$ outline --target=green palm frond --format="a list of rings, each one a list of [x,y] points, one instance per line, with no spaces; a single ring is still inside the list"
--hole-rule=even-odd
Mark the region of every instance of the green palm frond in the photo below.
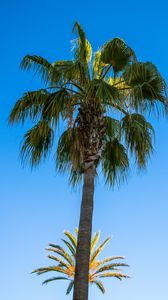
[[[131,152],[135,154],[139,168],[144,168],[147,161],[148,156],[149,157],[153,150],[152,144],[152,140],[154,132],[153,128],[151,124],[145,120],[144,116],[143,116],[139,114],[134,114],[126,116],[122,120],[122,130],[123,130],[127,146],[128,146]]]
[[[12,123],[16,122],[20,122],[24,123],[25,119],[29,118],[33,120],[40,116],[40,115],[48,97],[50,94],[44,89],[40,89],[42,90],[35,91],[31,91],[24,94],[22,98],[17,101],[15,105],[10,114],[9,118],[9,122]]]
[[[105,289],[104,286],[101,281],[95,280],[94,279],[91,283],[96,285],[103,294],[105,293]]]
[[[71,169],[71,165],[73,167],[74,171],[76,170],[80,170],[80,160],[81,162],[83,158],[82,155],[82,139],[80,139],[80,133],[78,133],[78,128],[68,128],[61,136],[58,142],[58,144],[56,156],[56,166],[57,170],[61,171],[65,171]]]
[[[49,80],[50,76],[49,76],[52,66],[47,60],[40,56],[34,55],[26,55],[23,59],[21,63],[21,68],[25,70],[28,70],[33,69],[33,70],[37,75],[41,76],[42,80],[45,82],[47,82]]]
[[[45,159],[49,153],[49,150],[52,148],[54,135],[53,129],[49,126],[48,122],[44,120],[41,120],[31,129],[24,135],[23,145],[22,148],[21,153],[23,160],[23,162],[30,162],[31,166],[38,165],[42,159]]]
[[[105,148],[102,154],[101,162],[102,166],[102,170],[105,177],[106,183],[110,184],[108,185],[113,185],[117,182],[119,184],[121,180],[125,180],[126,179],[129,167],[129,162],[126,149],[125,148],[121,143],[119,143],[118,139],[115,138],[115,139],[106,143]]]
[[[96,89],[96,96],[100,99],[102,99],[103,104],[111,104],[115,105],[115,103],[119,97],[119,93],[117,88],[116,87],[111,85],[106,82],[99,79],[95,79],[93,82]]]
[[[114,39],[108,42],[103,46],[101,59],[102,59],[103,62],[112,66],[114,70],[115,73],[120,71],[124,69],[124,68],[129,62],[137,60],[134,52],[131,48],[127,46],[123,40],[119,38],[114,38]]]
[[[71,291],[74,285],[74,281],[71,281],[68,286],[66,293],[67,296]]]
[[[63,88],[51,94],[48,98],[43,108],[42,114],[43,118],[46,118],[52,121],[55,121],[56,125],[58,122],[61,115],[63,118],[66,113],[67,107],[70,105],[74,106],[73,99],[67,91],[67,90]]]
[[[105,118],[104,116],[105,124],[106,131],[105,133],[107,141],[110,141],[116,138],[119,140],[121,139],[121,126],[120,122],[116,119],[112,118],[108,116],[106,116]]]
[[[149,62],[146,63],[138,62],[127,66],[124,71],[123,75],[126,85],[128,85],[130,89],[130,106],[131,106],[138,111],[143,112],[149,112],[156,107],[158,101],[165,107],[167,101],[166,94],[166,85],[164,80],[157,69],[156,66]]]
[[[44,283],[41,284],[46,284],[53,281],[60,280],[70,280],[68,278],[64,277],[54,277],[49,279],[48,279],[42,282]]]

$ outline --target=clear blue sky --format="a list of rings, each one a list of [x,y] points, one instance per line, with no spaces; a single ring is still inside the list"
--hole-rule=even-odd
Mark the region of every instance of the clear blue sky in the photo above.
[[[37,300],[72,299],[64,295],[66,283],[49,284],[48,286],[41,286],[42,277],[30,275],[32,269],[43,266],[48,263],[44,249],[48,242],[59,242],[64,229],[72,230],[78,225],[79,209],[81,196],[80,191],[73,191],[68,186],[68,179],[55,174],[54,163],[52,157],[43,165],[33,172],[28,168],[22,168],[19,159],[19,148],[22,137],[28,125],[23,128],[19,126],[9,127],[7,123],[8,114],[17,99],[26,91],[40,87],[40,82],[29,73],[20,72],[19,64],[24,54],[37,54],[45,57],[50,61],[69,58],[70,41],[73,37],[71,30],[74,21],[78,20],[86,30],[87,35],[95,50],[105,41],[119,35],[135,50],[140,61],[151,61],[156,64],[164,77],[168,82],[168,37],[167,32],[168,24],[166,0],[155,1],[112,1],[108,0],[102,1],[75,1],[17,0],[6,0],[1,3],[0,13],[1,61],[0,73],[1,77],[0,106],[0,138],[1,142],[0,151],[0,235],[1,247],[0,264],[1,268],[0,277],[1,286],[0,293],[0,298],[4,300]],[[102,229],[102,238],[112,234],[113,238],[103,255],[125,255],[131,267],[129,273],[133,278],[121,283],[116,280],[106,280],[107,293],[103,296],[93,287],[90,291],[90,300],[113,299],[118,300],[167,299],[168,239],[167,231],[168,227],[168,179],[168,121],[161,119],[157,122],[153,121],[156,131],[155,152],[148,166],[148,170],[139,175],[135,170],[131,175],[127,184],[113,190],[104,187],[100,180],[97,184],[95,197],[94,230]]]

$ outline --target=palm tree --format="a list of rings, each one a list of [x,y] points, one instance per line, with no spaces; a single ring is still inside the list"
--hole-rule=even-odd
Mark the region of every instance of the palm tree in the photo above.
[[[76,236],[66,230],[64,233],[68,240],[62,239],[62,240],[67,247],[69,251],[66,250],[58,245],[53,244],[49,243],[49,248],[45,249],[52,253],[48,255],[48,258],[52,260],[58,264],[53,266],[38,268],[31,273],[36,273],[39,275],[49,272],[63,273],[63,276],[59,276],[53,277],[44,281],[43,284],[54,281],[59,280],[66,280],[70,281],[67,289],[66,294],[70,293],[74,285],[75,270],[76,256],[77,240]],[[121,280],[124,278],[128,278],[130,277],[122,273],[118,269],[118,267],[128,267],[128,265],[124,263],[114,262],[119,259],[124,259],[124,256],[114,256],[106,258],[102,260],[98,260],[98,257],[101,253],[104,247],[109,241],[112,238],[108,237],[103,243],[101,243],[98,247],[97,244],[100,238],[100,232],[98,232],[92,237],[91,244],[90,254],[89,273],[89,284],[95,284],[99,288],[102,293],[105,293],[105,289],[103,283],[98,279],[103,278],[108,278],[113,277]],[[76,235],[78,234],[78,230],[76,230]]]
[[[131,157],[135,158],[135,162],[140,169],[145,167],[153,149],[153,126],[146,120],[146,116],[154,112],[167,111],[166,87],[165,82],[155,65],[149,62],[139,62],[133,50],[120,38],[115,38],[107,42],[92,56],[92,47],[79,23],[75,23],[73,30],[77,35],[73,48],[74,58],[70,60],[59,60],[52,63],[39,56],[26,55],[23,59],[21,65],[22,69],[27,70],[33,69],[35,73],[41,76],[44,83],[45,88],[25,93],[16,103],[9,118],[10,123],[19,122],[24,123],[27,118],[31,120],[36,124],[25,134],[21,153],[24,161],[29,163],[34,167],[47,157],[51,149],[54,149],[57,170],[61,172],[70,172],[70,182],[75,185],[79,180],[83,179],[83,187],[76,260],[76,266],[74,286],[74,300],[88,300],[88,279],[92,223],[94,188],[95,176],[102,171],[106,183],[113,185],[126,177]],[[60,137],[56,148],[54,139],[60,120],[65,130]]]

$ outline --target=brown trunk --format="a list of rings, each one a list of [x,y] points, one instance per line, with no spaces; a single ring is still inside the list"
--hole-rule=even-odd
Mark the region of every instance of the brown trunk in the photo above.
[[[93,166],[86,170],[84,174],[84,181],[82,199],[79,228],[78,237],[77,251],[76,256],[76,265],[75,276],[74,289],[73,300],[88,300],[88,280],[89,272],[90,250],[91,241],[92,223],[93,205],[94,189],[94,185],[95,167]]]

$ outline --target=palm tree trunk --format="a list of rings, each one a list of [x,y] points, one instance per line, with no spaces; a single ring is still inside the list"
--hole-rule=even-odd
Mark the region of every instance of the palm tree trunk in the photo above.
[[[90,250],[91,241],[92,223],[93,206],[94,188],[95,167],[92,167],[86,170],[84,174],[84,179],[82,199],[79,227],[78,238],[76,258],[76,267],[75,274],[74,289],[73,300],[88,300],[88,280],[89,272]]]

